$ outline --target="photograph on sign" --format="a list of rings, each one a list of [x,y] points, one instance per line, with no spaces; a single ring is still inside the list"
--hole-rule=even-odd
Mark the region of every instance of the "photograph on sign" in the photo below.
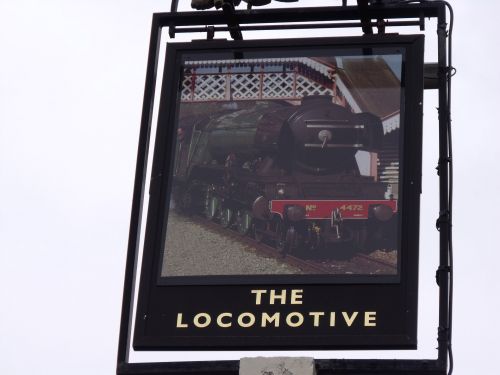
[[[363,349],[416,349],[419,196],[420,190],[423,71],[423,38],[417,36],[364,37],[259,41],[217,41],[168,44],[160,96],[133,348],[137,349],[289,349],[306,348]]]
[[[273,274],[394,275],[398,274],[398,223],[399,153],[402,54],[392,51],[382,54],[349,55],[352,51],[332,51],[282,58],[277,57],[246,59],[203,59],[182,61],[178,96],[179,108],[175,123],[176,134],[171,197],[167,208],[168,219],[161,276],[248,275]],[[287,261],[287,255],[300,259],[298,265]]]

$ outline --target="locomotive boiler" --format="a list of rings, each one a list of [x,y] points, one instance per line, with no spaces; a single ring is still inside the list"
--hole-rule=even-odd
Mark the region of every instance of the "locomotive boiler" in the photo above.
[[[281,253],[297,253],[318,249],[334,249],[347,246],[356,250],[368,250],[375,247],[394,248],[397,231],[397,200],[393,199],[388,184],[377,181],[376,175],[361,175],[356,155],[360,151],[373,154],[380,150],[383,138],[383,128],[379,117],[369,113],[353,113],[341,106],[333,103],[331,96],[313,96],[304,98],[299,106],[270,101],[257,103],[246,109],[223,109],[212,115],[192,115],[180,121],[175,153],[173,195],[177,207],[185,212],[200,213],[226,227],[236,229],[243,235],[253,235],[257,241],[271,242]]]

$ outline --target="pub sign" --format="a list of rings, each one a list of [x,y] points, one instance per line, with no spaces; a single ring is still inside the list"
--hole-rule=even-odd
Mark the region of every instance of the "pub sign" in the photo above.
[[[206,41],[167,44],[157,127],[133,345],[135,350],[338,349],[416,349],[417,328],[418,229],[421,164],[423,36],[375,36],[360,37],[253,41]]]

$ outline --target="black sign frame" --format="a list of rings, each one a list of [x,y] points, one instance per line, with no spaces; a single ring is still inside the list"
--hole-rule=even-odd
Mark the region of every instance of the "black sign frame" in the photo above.
[[[134,341],[134,350],[224,350],[373,349],[416,349],[419,202],[421,173],[421,139],[423,80],[423,36],[375,36],[362,37],[242,41],[203,41],[168,44],[161,96],[152,174],[149,204]],[[402,184],[400,246],[401,254],[399,282],[378,282],[372,284],[369,277],[361,277],[352,282],[331,282],[314,278],[307,283],[297,276],[277,280],[271,276],[247,276],[253,281],[242,282],[241,278],[234,280],[223,278],[215,285],[208,285],[201,279],[197,285],[161,285],[158,281],[158,271],[164,244],[164,229],[167,218],[166,209],[170,196],[174,141],[177,129],[170,125],[175,123],[181,57],[186,54],[203,53],[212,56],[218,54],[242,56],[259,52],[294,49],[307,54],[308,50],[325,48],[366,51],[381,50],[385,47],[404,50],[403,70],[404,92],[402,96],[401,117],[405,130],[401,132],[403,175]],[[282,325],[278,329],[260,328],[255,324],[250,330],[238,327],[222,330],[214,324],[202,329],[179,320],[181,315],[208,314],[213,321],[218,314],[228,310],[236,315],[245,312],[268,313],[255,305],[252,290],[286,290],[289,295],[295,290],[300,290],[304,300],[301,314],[320,311],[327,315],[333,312],[351,317],[356,311],[360,316],[375,312],[377,316],[377,327],[371,330],[361,325],[338,328],[327,334],[316,327],[304,327],[298,335]],[[281,316],[294,313],[293,306],[282,305],[273,307],[272,312],[279,312]],[[325,301],[326,297],[337,301],[332,305]],[[172,301],[176,301],[178,308],[173,307]],[[337,305],[340,311],[333,311]],[[186,325],[186,329],[178,329]]]
[[[382,372],[390,374],[401,374],[406,373],[443,375],[447,372],[450,320],[450,305],[448,244],[451,235],[448,195],[449,168],[448,149],[449,104],[448,100],[449,84],[448,64],[452,62],[446,50],[448,39],[445,1],[419,4],[400,4],[387,7],[368,7],[363,10],[350,6],[334,7],[305,8],[298,12],[294,9],[260,10],[249,12],[235,12],[230,24],[250,24],[251,26],[241,26],[241,30],[255,30],[317,27],[317,24],[266,26],[270,22],[298,22],[337,21],[324,27],[362,27],[367,34],[375,24],[369,19],[386,19],[385,25],[404,26],[419,26],[423,31],[426,17],[437,19],[438,43],[438,63],[426,65],[425,89],[439,89],[440,161],[439,165],[440,187],[440,262],[437,277],[440,292],[439,313],[438,358],[417,360],[333,360],[316,360],[316,368],[319,374],[364,372],[365,373]],[[229,22],[227,16],[219,12],[195,12],[175,13],[177,0],[172,3],[172,13],[160,13],[153,16],[139,143],[126,268],[117,362],[117,374],[185,373],[238,374],[238,361],[134,363],[129,362],[130,338],[137,256],[139,252],[139,238],[147,159],[151,121],[161,29],[168,27],[171,38],[177,33],[185,32],[226,31],[234,27],[217,26],[211,29],[204,26],[208,23],[219,25]],[[344,22],[350,20],[359,22]]]

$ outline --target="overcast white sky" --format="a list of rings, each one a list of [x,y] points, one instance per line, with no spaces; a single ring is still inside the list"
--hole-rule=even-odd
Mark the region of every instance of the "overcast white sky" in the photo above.
[[[170,2],[155,0],[44,0],[0,0],[0,374],[50,373],[55,374],[113,374],[115,370],[122,291],[134,174],[150,27],[152,12],[168,11]],[[455,374],[491,373],[496,366],[500,305],[498,297],[500,259],[498,241],[498,220],[500,181],[498,164],[500,131],[497,119],[499,106],[498,33],[493,16],[500,11],[496,1],[452,1],[455,11],[454,52],[453,63],[458,72],[454,79],[452,105],[455,175],[454,233],[455,257],[455,289],[454,334]],[[404,352],[310,352],[294,353],[322,358],[435,358],[437,326],[437,289],[433,280],[438,258],[438,237],[433,225],[438,214],[437,197],[438,179],[434,170],[437,160],[437,97],[435,92],[425,92],[423,193],[422,197],[419,350]],[[131,360],[183,360],[237,358],[259,353],[134,354]],[[435,24],[428,23],[426,61],[436,61]],[[286,36],[341,35],[333,31],[289,32]],[[325,5],[333,2],[301,0],[302,5]],[[342,35],[357,35],[359,30],[349,30]],[[399,29],[406,33],[417,33],[418,29]]]

